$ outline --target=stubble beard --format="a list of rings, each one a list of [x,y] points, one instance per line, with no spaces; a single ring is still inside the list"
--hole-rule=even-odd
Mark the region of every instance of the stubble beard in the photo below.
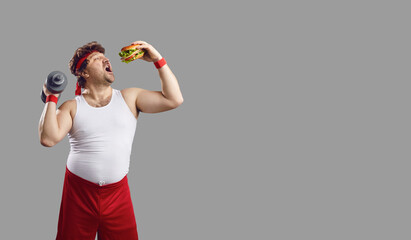
[[[105,82],[109,85],[111,85],[114,81],[115,80],[114,75],[110,76],[105,76],[104,78]]]

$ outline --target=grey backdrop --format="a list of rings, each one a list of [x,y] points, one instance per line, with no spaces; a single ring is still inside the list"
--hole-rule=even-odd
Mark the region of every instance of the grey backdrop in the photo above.
[[[67,138],[52,148],[41,147],[36,130],[43,107],[40,97],[41,87],[48,73],[54,70],[64,71],[71,81],[58,104],[74,97],[74,77],[69,73],[68,62],[77,47],[94,40],[102,43],[113,66],[116,79],[113,88],[139,87],[152,90],[160,90],[160,81],[153,65],[142,61],[125,64],[121,63],[117,54],[121,47],[137,40],[144,40],[152,44],[166,59],[179,81],[185,101],[177,110],[156,114],[140,114],[132,152],[129,179],[139,235],[142,240],[177,239],[197,240],[300,239],[410,239],[410,118],[410,57],[409,4],[405,1],[250,1],[72,1],[2,1],[0,6],[1,42],[1,91],[0,232],[0,239],[55,239],[66,160],[69,149]]]

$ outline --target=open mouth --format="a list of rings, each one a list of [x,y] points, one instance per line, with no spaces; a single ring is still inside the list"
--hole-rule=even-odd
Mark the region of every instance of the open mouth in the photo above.
[[[106,66],[105,70],[108,72],[112,72],[112,70],[110,66]]]

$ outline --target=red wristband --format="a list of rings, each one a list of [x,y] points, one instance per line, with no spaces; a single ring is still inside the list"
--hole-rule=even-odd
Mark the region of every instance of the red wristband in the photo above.
[[[47,95],[46,102],[46,103],[50,101],[51,101],[57,104],[58,100],[58,98],[57,97],[53,95],[49,95],[48,97]]]
[[[158,61],[153,64],[156,66],[157,70],[158,69],[162,67],[166,64],[167,64],[166,60],[163,58]]]

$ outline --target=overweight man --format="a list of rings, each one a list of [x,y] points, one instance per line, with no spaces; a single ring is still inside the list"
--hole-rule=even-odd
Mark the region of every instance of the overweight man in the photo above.
[[[176,78],[160,53],[151,45],[143,41],[137,41],[132,43],[145,51],[142,60],[155,63],[153,67],[157,68],[161,82],[162,91],[152,91],[139,88],[128,88],[121,90],[114,90],[111,86],[115,79],[110,61],[105,56],[105,49],[98,42],[91,42],[77,49],[69,63],[70,70],[77,77],[76,92],[76,98],[65,102],[57,109],[58,94],[51,94],[44,84],[43,89],[47,97],[45,106],[39,122],[39,136],[42,146],[52,147],[63,139],[67,134],[70,144],[70,151],[68,155],[57,230],[56,240],[94,240],[97,232],[99,240],[138,240],[137,227],[127,177],[129,167],[131,150],[139,112],[156,113],[171,110],[182,104],[183,98]]]

